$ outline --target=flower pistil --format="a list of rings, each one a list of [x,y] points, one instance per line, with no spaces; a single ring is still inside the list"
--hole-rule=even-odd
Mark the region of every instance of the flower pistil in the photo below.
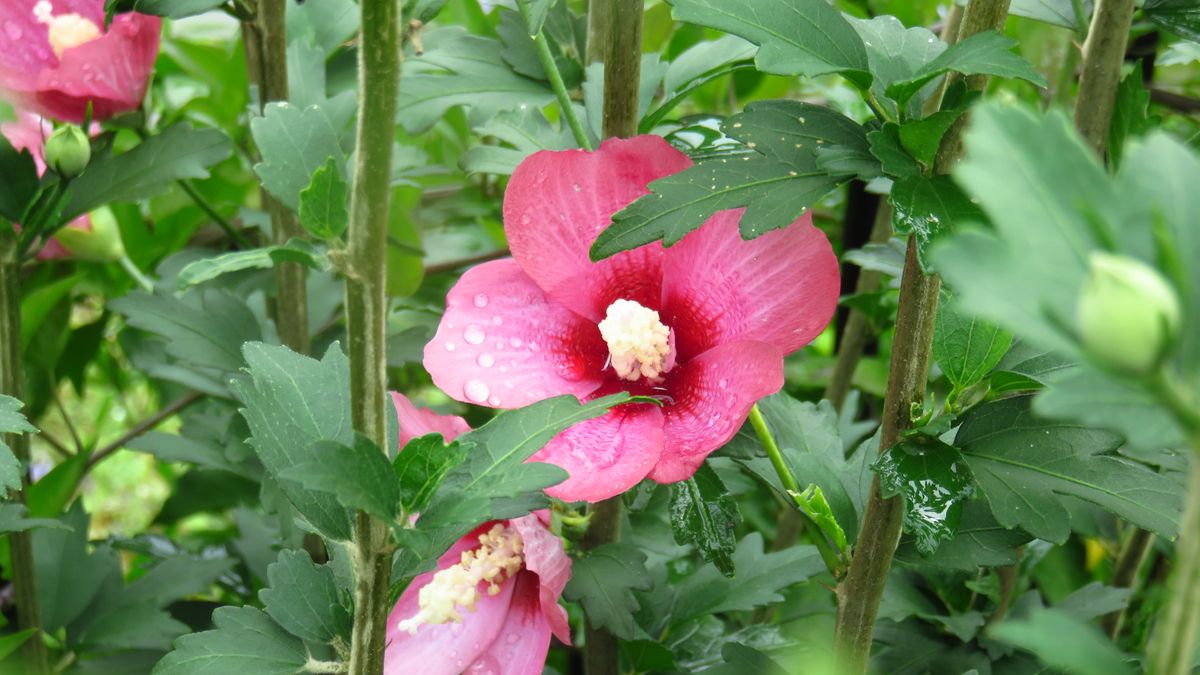
[[[631,300],[618,299],[607,308],[606,317],[598,326],[602,336],[609,348],[609,360],[617,375],[624,380],[633,381],[643,378],[652,383],[660,382],[662,374],[670,370],[674,364],[671,331],[660,319],[659,313]]]

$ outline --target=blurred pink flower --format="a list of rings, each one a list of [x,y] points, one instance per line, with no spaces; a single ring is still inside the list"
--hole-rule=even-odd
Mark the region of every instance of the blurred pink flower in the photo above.
[[[447,308],[434,339],[425,348],[424,364],[438,387],[456,399],[484,406],[515,408],[555,395],[572,394],[584,401],[619,391],[659,398],[664,405],[628,404],[564,431],[531,459],[564,467],[571,478],[546,492],[565,500],[598,501],[623,492],[647,476],[664,484],[689,478],[708,455],[734,436],[756,400],[782,388],[783,356],[807,344],[823,330],[835,309],[839,292],[838,263],[824,234],[815,228],[808,213],[788,227],[744,242],[737,231],[741,210],[722,211],[670,249],[653,243],[593,264],[587,250],[614,213],[648,192],[647,183],[687,168],[692,162],[657,136],[607,140],[598,151],[542,151],[529,156],[514,172],[505,195],[504,221],[513,258],[486,263],[467,271],[448,294]]]
[[[102,120],[140,107],[158,50],[161,19],[136,13],[121,14],[104,30],[104,0],[3,0],[0,4],[0,96],[19,106],[59,120],[83,123],[88,102],[92,102],[94,119]]]
[[[416,577],[399,599],[388,617],[384,675],[454,675],[458,674],[537,675],[542,672],[552,633],[565,643],[571,643],[567,615],[557,601],[570,576],[571,561],[564,551],[561,540],[548,529],[548,512],[543,511],[517,519],[487,522],[456,542],[438,561],[437,569]],[[400,393],[391,394],[399,417],[401,445],[417,436],[440,432],[447,441],[470,429],[462,418],[418,409]]]
[[[37,114],[25,111],[18,111],[18,119],[14,122],[0,124],[0,132],[16,150],[28,150],[33,156],[39,175],[44,173],[46,167],[43,152],[44,140],[50,135],[52,128],[50,124],[41,120]],[[37,255],[37,259],[48,260],[68,258],[71,254],[52,237]],[[92,229],[91,219],[87,214],[72,221],[66,227],[88,231]]]

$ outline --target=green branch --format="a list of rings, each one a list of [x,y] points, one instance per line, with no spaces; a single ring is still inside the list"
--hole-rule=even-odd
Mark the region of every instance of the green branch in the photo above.
[[[594,150],[590,137],[577,115],[559,70],[549,47],[548,41],[543,30],[540,26],[535,34],[530,36],[535,45],[539,59],[555,93],[563,115],[579,147],[589,151]],[[520,0],[519,6],[522,17],[528,22],[529,16],[529,0]]]

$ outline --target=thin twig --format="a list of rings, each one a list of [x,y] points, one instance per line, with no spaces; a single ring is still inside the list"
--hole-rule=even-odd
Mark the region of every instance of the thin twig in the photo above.
[[[176,183],[190,199],[216,224],[234,240],[238,248],[247,249],[254,247],[229,221],[219,214],[211,204],[186,180],[180,180]]]
[[[61,400],[58,389],[53,380],[53,376],[50,376],[50,385],[51,397],[53,402],[71,436],[76,448],[76,453],[82,453],[84,450],[84,444]]]
[[[157,426],[167,419],[175,415],[204,398],[201,392],[193,391],[177,399],[148,418],[137,424],[119,438],[93,453],[88,459],[87,466],[89,470],[101,461],[113,453],[122,448],[129,442]]]
[[[509,249],[505,248],[474,256],[465,258],[446,261],[425,266],[425,275],[431,275],[451,271],[506,257],[510,255]]]

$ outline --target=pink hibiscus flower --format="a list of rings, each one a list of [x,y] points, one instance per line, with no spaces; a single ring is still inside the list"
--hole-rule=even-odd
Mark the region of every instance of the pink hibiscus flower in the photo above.
[[[571,478],[546,492],[567,501],[599,501],[627,490],[645,477],[664,483],[688,479],[708,455],[736,434],[756,400],[780,389],[783,382],[783,356],[804,346],[823,330],[835,309],[839,291],[838,263],[827,240],[806,215],[791,225],[746,242],[738,234],[739,210],[722,211],[668,250],[656,242],[593,264],[587,249],[614,213],[648,192],[647,183],[689,167],[690,160],[656,136],[606,141],[598,151],[538,152],[526,159],[513,174],[505,196],[503,220],[514,258],[485,263],[466,272],[448,294],[446,310],[434,339],[425,347],[424,364],[438,387],[457,400],[493,407],[519,407],[552,396],[571,393],[583,401],[620,391],[656,397],[664,404],[628,404],[566,430],[531,459],[564,467]]]
[[[104,0],[2,0],[0,7],[0,95],[17,105],[59,120],[83,123],[89,101],[93,107],[93,119],[102,120],[140,107],[158,49],[161,22],[159,18],[133,13],[116,16],[108,29],[104,30]]]
[[[388,618],[384,675],[448,675],[467,674],[536,675],[542,672],[552,633],[566,644],[571,643],[566,613],[557,601],[570,576],[571,564],[560,539],[547,529],[548,514],[544,511],[516,519],[487,522],[459,540],[438,561],[437,570],[416,577],[396,603]],[[440,432],[447,441],[470,429],[461,418],[416,409],[406,397],[393,392],[393,399],[398,415],[402,445],[415,436]]]
[[[16,150],[28,150],[32,154],[39,175],[44,173],[46,166],[43,151],[44,142],[52,130],[51,125],[41,120],[38,115],[25,111],[19,111],[17,121],[0,125],[0,132]],[[68,258],[71,254],[58,242],[52,237],[37,255],[37,259],[48,260]],[[87,231],[93,230],[89,215],[84,215],[72,221],[66,227]]]

